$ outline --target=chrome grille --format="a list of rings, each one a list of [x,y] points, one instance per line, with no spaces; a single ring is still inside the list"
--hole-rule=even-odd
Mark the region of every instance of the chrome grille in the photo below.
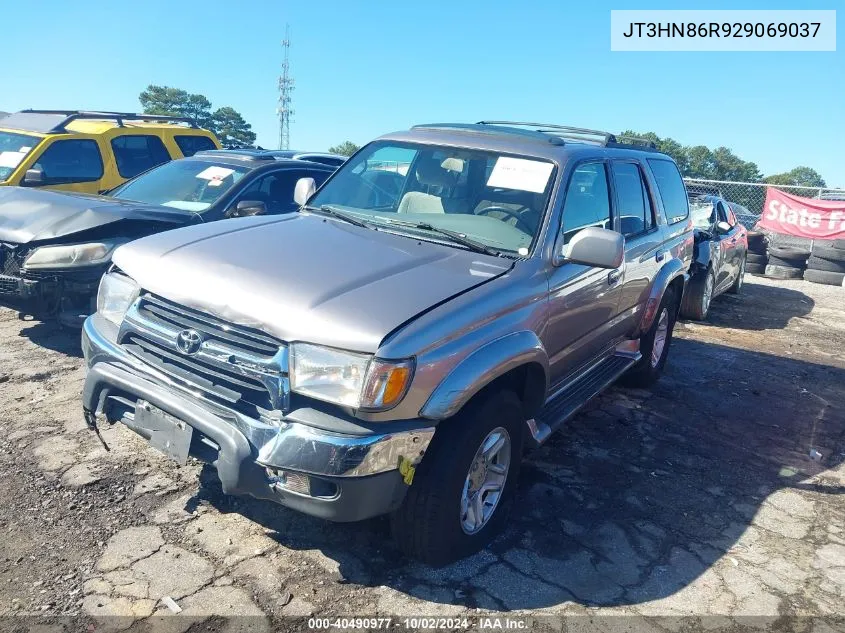
[[[184,307],[151,294],[145,294],[136,301],[127,313],[120,330],[119,342],[130,353],[184,387],[218,403],[253,417],[263,418],[275,411],[285,411],[288,407],[289,394],[287,345],[258,330],[232,324],[212,315]],[[202,339],[196,353],[186,354],[177,344],[177,336],[187,330],[197,331]]]

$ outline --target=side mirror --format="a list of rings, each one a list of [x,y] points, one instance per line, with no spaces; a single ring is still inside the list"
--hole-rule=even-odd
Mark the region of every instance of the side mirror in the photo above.
[[[615,269],[620,267],[624,260],[624,254],[625,238],[621,233],[597,227],[588,227],[575,234],[569,243],[563,247],[562,255],[565,261],[577,263],[600,268]]]
[[[298,206],[304,206],[313,195],[316,190],[316,184],[314,179],[309,177],[299,178],[295,186],[294,195],[294,200]]]
[[[724,221],[719,221],[716,226],[717,230],[720,234],[724,234],[729,232],[732,228],[728,222]]]
[[[21,183],[23,186],[39,186],[45,184],[46,180],[43,170],[38,167],[34,167],[27,170]]]
[[[245,217],[266,214],[267,210],[265,203],[263,201],[249,200],[243,200],[238,202],[234,210],[230,210],[227,217]]]

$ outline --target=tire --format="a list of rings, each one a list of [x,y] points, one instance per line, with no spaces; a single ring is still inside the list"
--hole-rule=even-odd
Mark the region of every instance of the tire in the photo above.
[[[839,248],[824,243],[817,243],[812,247],[811,259],[816,258],[836,262],[845,262],[845,249]]]
[[[757,231],[750,231],[747,233],[748,245],[749,251],[757,253],[765,254],[767,241],[766,236],[764,233]]]
[[[643,357],[619,379],[620,384],[632,387],[648,387],[656,382],[664,369],[668,354],[677,315],[678,300],[673,289],[669,287],[664,294],[652,324],[648,331],[640,337],[640,351]],[[655,343],[659,344],[658,333],[664,315],[666,319],[663,343],[658,356],[654,357]]]
[[[839,273],[845,273],[845,261],[838,261],[825,259],[817,256],[811,256],[808,261],[807,268],[809,270],[832,272]]]
[[[453,418],[438,425],[435,435],[414,475],[413,480],[402,505],[391,517],[391,528],[395,540],[405,554],[433,566],[441,566],[469,555],[483,548],[495,537],[506,522],[515,494],[523,448],[524,418],[522,404],[511,390],[488,391],[477,396]],[[467,532],[463,526],[462,501],[466,484],[470,481],[471,468],[484,441],[497,429],[507,435],[509,451],[502,450],[502,457],[506,453],[509,460],[501,493],[488,518],[476,532]]]
[[[771,264],[771,263],[765,267],[765,276],[777,279],[802,279],[804,274],[804,269]]]
[[[756,264],[748,263],[746,266],[746,273],[761,276],[765,275],[765,270],[766,266],[762,264]]]
[[[747,264],[759,264],[764,266],[768,261],[768,256],[764,254],[760,254],[753,252],[749,251],[747,258]]]
[[[705,320],[709,312],[710,304],[713,297],[713,291],[715,287],[715,275],[712,269],[708,269],[706,273],[697,275],[690,280],[685,291],[681,305],[680,313],[682,317],[695,320]],[[709,283],[709,296],[707,292],[708,287]]]
[[[772,265],[780,267],[802,269],[806,268],[807,257],[799,258],[790,258],[778,256],[770,253],[768,260],[768,265]]]
[[[738,294],[741,292],[744,281],[744,277],[747,267],[747,262],[746,258],[743,258],[738,275],[731,287],[726,292],[733,294]]]
[[[834,272],[808,269],[804,273],[804,279],[811,282],[836,286],[841,286],[845,285],[845,273],[841,272]]]

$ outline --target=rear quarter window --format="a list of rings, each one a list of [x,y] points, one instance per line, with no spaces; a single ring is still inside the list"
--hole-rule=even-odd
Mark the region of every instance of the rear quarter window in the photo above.
[[[130,178],[150,168],[171,160],[170,156],[160,138],[150,135],[123,135],[112,139],[111,144],[119,174],[125,178]]]
[[[184,157],[189,157],[200,151],[211,150],[218,149],[211,139],[205,136],[185,135],[177,135],[173,137]]]
[[[676,164],[670,160],[649,158],[647,161],[654,176],[663,205],[667,220],[671,225],[686,220],[689,216],[689,206],[686,188]]]

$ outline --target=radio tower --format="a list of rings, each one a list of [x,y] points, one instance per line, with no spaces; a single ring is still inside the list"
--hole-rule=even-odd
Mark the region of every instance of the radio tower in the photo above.
[[[278,79],[279,94],[278,107],[277,112],[279,116],[279,149],[289,149],[290,141],[290,126],[291,118],[294,112],[291,108],[292,96],[292,92],[294,88],[294,79],[290,76],[289,55],[290,41],[289,30],[289,25],[286,24],[286,31],[285,38],[282,42],[284,53],[284,60],[282,64],[282,73]]]

